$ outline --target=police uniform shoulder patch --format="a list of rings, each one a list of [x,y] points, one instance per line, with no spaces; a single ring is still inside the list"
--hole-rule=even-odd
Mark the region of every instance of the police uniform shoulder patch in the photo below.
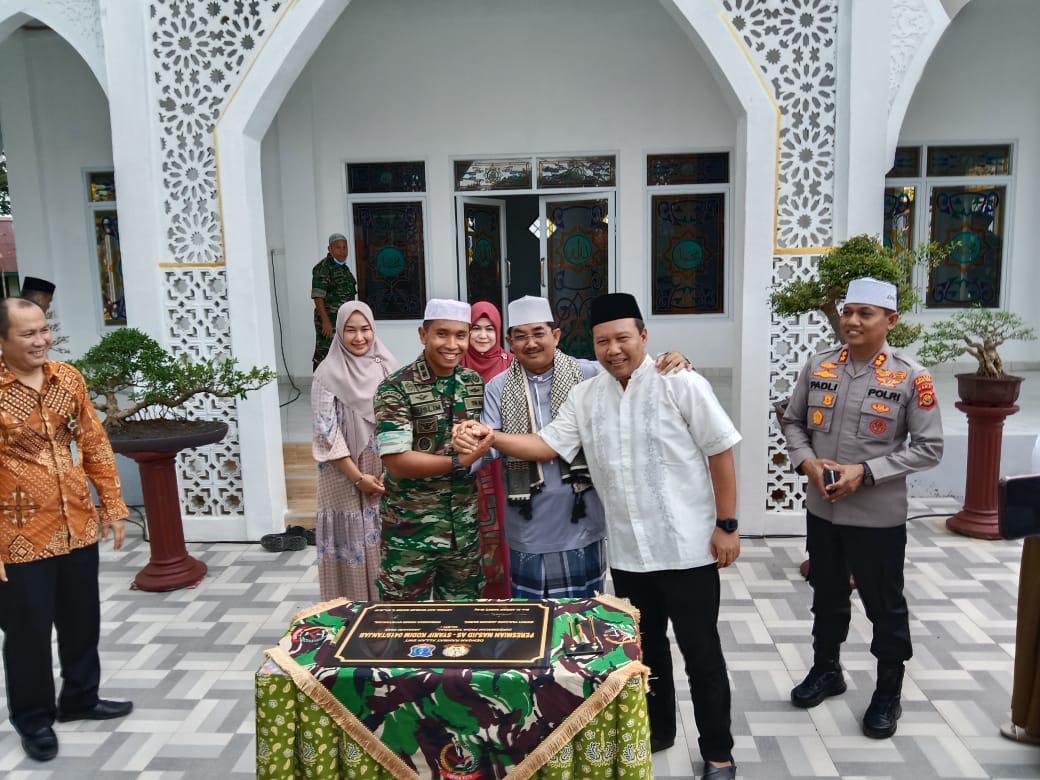
[[[922,408],[928,409],[934,407],[936,404],[935,391],[929,388],[924,390],[919,389],[918,398],[918,405]]]

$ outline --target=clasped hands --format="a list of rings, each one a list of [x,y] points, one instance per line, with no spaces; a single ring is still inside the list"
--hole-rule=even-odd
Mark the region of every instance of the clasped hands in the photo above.
[[[490,449],[494,441],[494,430],[474,420],[466,420],[455,425],[452,430],[452,447],[465,465],[469,465]]]
[[[823,498],[833,503],[849,497],[862,486],[864,478],[864,472],[862,464],[841,464],[829,459],[808,459],[802,463],[802,471],[810,480],[811,484],[819,490]],[[838,474],[839,480],[829,485],[824,484],[824,470],[833,470]]]

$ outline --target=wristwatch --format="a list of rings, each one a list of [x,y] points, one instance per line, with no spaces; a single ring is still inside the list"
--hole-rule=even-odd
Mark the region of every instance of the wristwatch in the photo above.
[[[725,519],[716,519],[716,527],[728,533],[736,532],[738,528],[738,520],[735,518],[727,518]]]
[[[866,462],[861,463],[864,471],[863,478],[863,483],[870,485],[874,485],[875,481],[874,477],[870,468]]]
[[[461,464],[457,453],[451,453],[451,473],[452,478],[462,479],[470,475],[470,467]]]

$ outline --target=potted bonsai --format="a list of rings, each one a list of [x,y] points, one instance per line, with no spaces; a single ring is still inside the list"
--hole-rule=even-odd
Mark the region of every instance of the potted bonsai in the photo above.
[[[932,324],[924,334],[918,356],[927,366],[949,362],[967,353],[976,359],[979,368],[973,373],[960,373],[955,375],[958,381],[958,394],[963,402],[978,405],[1012,405],[1017,399],[1021,377],[1007,375],[997,348],[1007,341],[1016,340],[1028,341],[1037,339],[1035,331],[1019,316],[1003,310],[977,307],[959,311],[947,319]]]
[[[912,285],[908,283],[914,268],[919,265],[935,265],[953,248],[934,243],[923,244],[912,250],[898,250],[886,246],[877,238],[864,233],[850,238],[836,247],[821,259],[812,278],[791,280],[772,292],[770,300],[772,312],[782,316],[796,316],[817,311],[824,315],[831,327],[835,342],[841,342],[839,301],[843,300],[849,284],[852,280],[863,277],[871,277],[896,284],[898,289],[898,310],[901,314],[908,311],[921,302]],[[888,336],[889,345],[904,348],[917,339],[923,328],[900,321]]]
[[[968,417],[968,452],[964,508],[947,520],[946,526],[952,531],[977,538],[999,539],[997,512],[997,486],[999,475],[1003,426],[1006,417],[1018,411],[1017,400],[1022,378],[1006,374],[997,348],[1009,340],[1036,340],[1036,334],[1020,316],[1001,310],[977,307],[959,311],[947,319],[932,324],[924,334],[918,356],[927,366],[947,362],[967,353],[976,359],[978,366],[976,372],[956,374],[960,402],[955,405]]]
[[[96,407],[104,417],[103,422],[114,450],[136,460],[140,472],[151,550],[150,563],[135,577],[134,586],[145,591],[168,591],[197,584],[206,573],[206,565],[188,554],[185,546],[174,457],[181,449],[218,442],[227,434],[227,423],[187,419],[185,403],[199,395],[239,399],[276,378],[276,373],[266,368],[239,369],[235,360],[209,359],[195,362],[184,357],[178,359],[143,332],[132,327],[112,331],[73,364],[83,375]]]

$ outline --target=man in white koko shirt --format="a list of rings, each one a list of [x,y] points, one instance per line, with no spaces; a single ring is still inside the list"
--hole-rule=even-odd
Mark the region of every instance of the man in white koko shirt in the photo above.
[[[659,374],[646,352],[647,334],[636,299],[626,293],[612,293],[592,301],[591,321],[596,357],[607,371],[572,388],[555,419],[537,434],[503,434],[469,420],[455,427],[455,449],[468,453],[483,437],[492,436],[495,448],[508,455],[536,462],[560,457],[569,462],[581,448],[606,510],[608,555],[616,595],[628,598],[639,611],[644,660],[652,672],[649,706],[652,751],[670,748],[676,736],[676,707],[667,626],[671,619],[689,678],[706,780],[735,778],[730,723],[730,690],[717,627],[720,596],[719,567],[729,566],[739,556],[733,447],[741,438],[705,379],[694,372]]]

